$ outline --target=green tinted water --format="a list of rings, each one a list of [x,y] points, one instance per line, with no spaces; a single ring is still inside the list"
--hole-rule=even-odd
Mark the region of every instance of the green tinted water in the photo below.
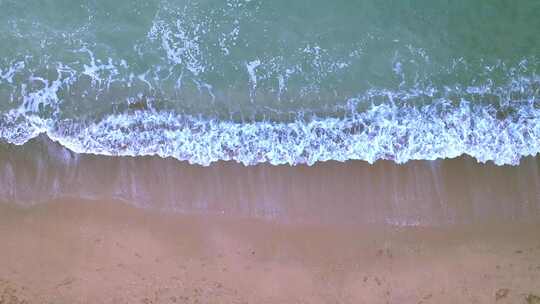
[[[84,1],[62,0],[0,0],[0,109],[3,137],[12,142],[21,142],[41,132],[71,135],[111,116],[140,111],[247,123],[264,121],[289,122],[335,117],[342,119],[384,104],[393,110],[361,124],[382,120],[400,123],[399,117],[412,117],[403,109],[439,105],[454,114],[471,104],[487,106],[474,111],[502,119],[513,113],[532,120],[530,111],[539,105],[540,2],[536,0],[505,1],[501,0],[454,1],[276,0],[271,1],[253,0],[149,0]]]

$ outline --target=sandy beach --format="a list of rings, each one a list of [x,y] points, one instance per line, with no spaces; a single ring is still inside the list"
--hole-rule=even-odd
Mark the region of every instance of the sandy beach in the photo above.
[[[540,17],[540,0],[502,1],[288,0],[0,0],[0,304],[531,304],[540,304]]]
[[[156,157],[108,157],[74,153],[43,137],[23,146],[1,146],[0,163],[0,304],[45,303],[49,304],[96,303],[254,303],[346,303],[414,303],[512,303],[537,304],[540,300],[540,181],[538,157],[524,159],[519,167],[480,164],[469,158],[410,162],[402,166],[383,161],[372,165],[362,162],[322,163],[312,167],[262,166],[245,167],[237,163],[224,162],[208,167],[193,166],[176,160]]]
[[[304,303],[539,303],[540,285],[540,226],[532,224],[493,224],[447,228],[399,228],[387,226],[282,224],[270,221],[217,216],[166,214],[132,207],[117,201],[85,201],[68,199],[26,208],[0,205],[0,303]]]

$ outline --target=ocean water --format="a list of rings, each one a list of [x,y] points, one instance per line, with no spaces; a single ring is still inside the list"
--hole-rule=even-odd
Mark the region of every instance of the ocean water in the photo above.
[[[144,0],[88,1],[66,0],[0,0],[0,141],[20,145],[43,134],[74,152],[109,155],[159,155],[206,166],[220,160],[234,160],[250,166],[258,163],[283,164],[313,164],[319,161],[360,159],[372,163],[381,159],[403,162],[457,157],[465,153],[481,162],[491,161],[498,165],[518,164],[523,157],[540,153],[540,2],[536,0],[419,1],[315,0]]]

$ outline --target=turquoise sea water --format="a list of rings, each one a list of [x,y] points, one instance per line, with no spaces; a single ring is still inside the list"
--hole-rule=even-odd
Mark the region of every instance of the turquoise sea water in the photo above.
[[[74,151],[110,155],[142,155],[155,154],[205,165],[218,160],[235,160],[248,165],[266,161],[275,164],[312,164],[318,161],[360,159],[373,162],[379,159],[391,159],[401,163],[414,159],[436,159],[468,154],[483,162],[491,160],[498,164],[517,164],[522,156],[540,153],[540,2],[535,0],[422,1],[306,0],[287,1],[237,0],[129,0],[105,1],[41,0],[0,0],[0,140],[19,145],[43,133]]]

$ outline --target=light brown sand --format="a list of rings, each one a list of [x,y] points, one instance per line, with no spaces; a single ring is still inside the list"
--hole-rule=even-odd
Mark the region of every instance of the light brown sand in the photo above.
[[[118,202],[105,202],[65,200],[23,209],[0,204],[0,304],[29,303],[344,303],[528,303],[539,303],[533,295],[540,295],[540,225],[496,225],[442,229],[428,228],[394,228],[387,226],[294,225],[255,220],[210,216],[167,215],[128,206]]]

